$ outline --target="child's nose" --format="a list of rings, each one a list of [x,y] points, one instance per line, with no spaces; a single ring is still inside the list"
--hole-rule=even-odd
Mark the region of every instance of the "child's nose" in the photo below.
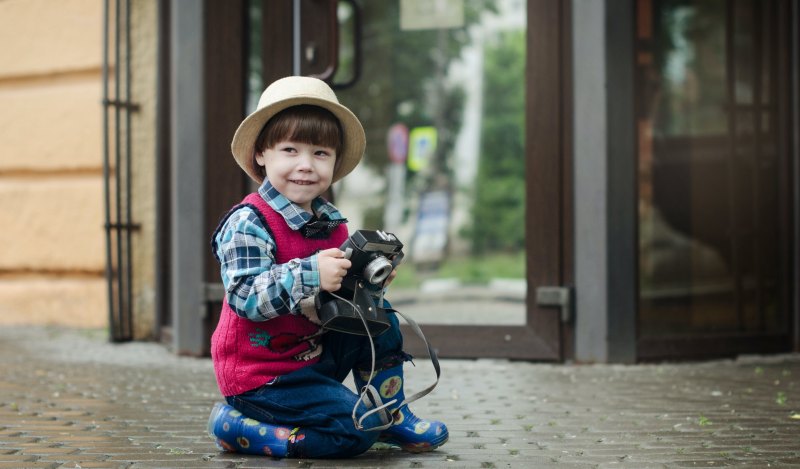
[[[306,171],[308,171],[312,170],[312,158],[311,156],[306,154],[302,154],[299,159],[298,162],[298,169]]]

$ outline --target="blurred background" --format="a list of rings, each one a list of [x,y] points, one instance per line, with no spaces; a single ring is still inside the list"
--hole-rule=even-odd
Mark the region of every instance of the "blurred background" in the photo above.
[[[420,323],[442,356],[626,362],[798,351],[798,168],[799,8],[791,0],[272,0],[64,0],[5,0],[0,3],[0,115],[0,323],[107,329],[112,341],[159,340],[181,354],[206,355],[223,293],[208,240],[220,217],[254,187],[230,157],[230,140],[241,119],[253,110],[265,86],[286,74],[324,78],[363,122],[369,142],[363,163],[328,195],[350,221],[350,229],[381,229],[395,233],[405,244],[406,258],[388,298]]]

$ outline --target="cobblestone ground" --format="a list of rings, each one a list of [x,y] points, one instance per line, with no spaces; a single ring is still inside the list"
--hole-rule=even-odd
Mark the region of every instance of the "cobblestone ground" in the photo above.
[[[437,451],[418,456],[387,448],[374,448],[359,458],[341,461],[284,460],[219,453],[204,432],[211,405],[219,399],[209,360],[174,356],[159,345],[150,343],[108,344],[102,332],[27,328],[2,328],[0,336],[0,468],[178,468],[323,467],[450,468],[564,467],[573,468],[793,467],[800,468],[800,356],[754,357],[701,363],[626,366],[608,365],[556,365],[487,360],[443,360],[443,378],[435,392],[413,406],[418,415],[438,417],[449,425],[451,440]],[[429,384],[433,374],[421,359],[408,376],[411,391]]]

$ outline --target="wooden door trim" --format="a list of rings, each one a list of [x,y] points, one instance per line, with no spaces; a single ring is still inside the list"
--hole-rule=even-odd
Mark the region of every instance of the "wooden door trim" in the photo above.
[[[475,325],[423,325],[423,331],[441,357],[468,358],[487,357],[555,361],[573,357],[574,329],[570,323],[561,323],[561,310],[537,306],[535,291],[538,286],[572,286],[574,282],[574,253],[573,224],[572,131],[571,2],[558,0],[529,0],[527,12],[526,71],[526,171],[526,263],[528,292],[526,302],[526,324],[521,326]],[[426,352],[420,341],[407,340],[404,347],[417,356]],[[414,337],[410,330],[403,325],[405,337]]]

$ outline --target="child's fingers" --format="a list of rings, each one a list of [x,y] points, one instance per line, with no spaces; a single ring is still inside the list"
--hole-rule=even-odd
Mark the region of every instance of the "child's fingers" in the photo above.
[[[397,269],[394,269],[390,274],[386,280],[384,284],[384,287],[388,287],[397,275]]]
[[[350,268],[351,264],[349,260],[344,258],[344,253],[337,248],[333,248],[325,250],[318,252],[318,259],[323,262],[327,262],[329,260],[334,262],[337,266],[345,271],[342,275],[346,274],[346,270]]]
[[[323,250],[318,253],[318,256],[323,257],[340,258],[344,258],[344,252],[337,248],[331,248],[329,249]]]
[[[341,288],[341,283],[352,263],[343,257],[344,253],[340,249],[333,248],[318,252],[318,261],[320,277],[321,289],[327,291],[335,291]]]

